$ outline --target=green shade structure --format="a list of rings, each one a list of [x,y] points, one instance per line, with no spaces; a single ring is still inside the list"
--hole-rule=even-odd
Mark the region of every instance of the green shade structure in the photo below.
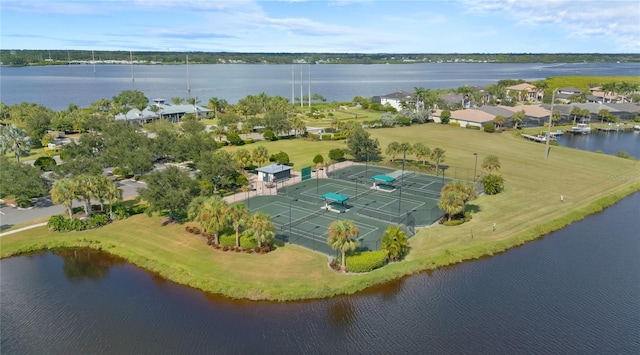
[[[371,180],[376,181],[381,181],[389,184],[394,182],[395,180],[395,178],[385,175],[375,175],[371,177]]]
[[[349,199],[349,197],[347,196],[336,193],[331,192],[322,195],[322,198],[330,200],[332,200],[339,203],[343,203]]]

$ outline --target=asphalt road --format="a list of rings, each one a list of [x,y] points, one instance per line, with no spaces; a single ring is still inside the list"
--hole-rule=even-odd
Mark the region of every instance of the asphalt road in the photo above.
[[[62,205],[54,205],[49,196],[38,198],[33,208],[27,209],[21,209],[8,206],[4,206],[0,207],[0,230],[6,229],[14,225],[42,218],[49,217],[56,214],[62,214],[66,212]],[[146,186],[144,183],[129,180],[117,181],[117,185],[123,189],[123,196],[125,199],[137,196],[137,189]],[[80,201],[74,201],[73,207],[84,206]]]

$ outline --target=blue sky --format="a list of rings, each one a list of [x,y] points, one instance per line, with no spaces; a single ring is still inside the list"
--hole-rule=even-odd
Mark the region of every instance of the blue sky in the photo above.
[[[60,49],[158,51],[300,52],[403,53],[640,53],[640,2],[636,0],[609,1],[573,0],[510,0],[394,1],[343,0],[315,1],[293,0],[289,1],[141,0],[111,0],[101,1],[79,0],[0,0],[0,48],[5,49]]]

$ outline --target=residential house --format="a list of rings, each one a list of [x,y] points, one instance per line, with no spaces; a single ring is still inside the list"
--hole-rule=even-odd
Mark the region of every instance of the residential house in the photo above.
[[[152,105],[146,108],[141,111],[135,108],[130,110],[127,113],[115,115],[115,120],[120,121],[124,121],[140,125],[145,124],[160,118],[169,120],[172,122],[179,122],[187,114],[195,114],[200,117],[214,111],[213,110],[200,106],[188,104],[178,104],[180,105],[165,104],[164,99],[154,99]]]
[[[571,103],[575,97],[581,97],[583,94],[582,90],[577,88],[571,87],[562,87],[564,88],[559,88],[555,93],[555,99],[560,102],[567,103]]]
[[[379,101],[383,106],[388,105],[395,108],[396,110],[401,111],[403,108],[403,104],[411,104],[415,105],[416,101],[412,94],[408,92],[404,91],[398,91],[393,93],[385,95],[379,96]]]
[[[526,127],[543,126],[546,121],[547,123],[551,111],[542,106],[536,105],[520,105],[515,107],[507,106],[498,106],[514,113],[520,111],[525,111],[525,116],[521,126],[519,127]]]
[[[511,86],[505,88],[507,96],[511,98],[515,98],[519,101],[542,101],[544,94],[543,90],[538,89],[537,87],[531,84],[525,83],[515,85]]]

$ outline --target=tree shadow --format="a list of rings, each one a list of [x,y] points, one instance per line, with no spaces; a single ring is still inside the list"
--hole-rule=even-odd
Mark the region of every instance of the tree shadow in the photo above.
[[[467,204],[465,210],[473,213],[477,213],[481,211],[481,210],[480,206],[473,204]]]

